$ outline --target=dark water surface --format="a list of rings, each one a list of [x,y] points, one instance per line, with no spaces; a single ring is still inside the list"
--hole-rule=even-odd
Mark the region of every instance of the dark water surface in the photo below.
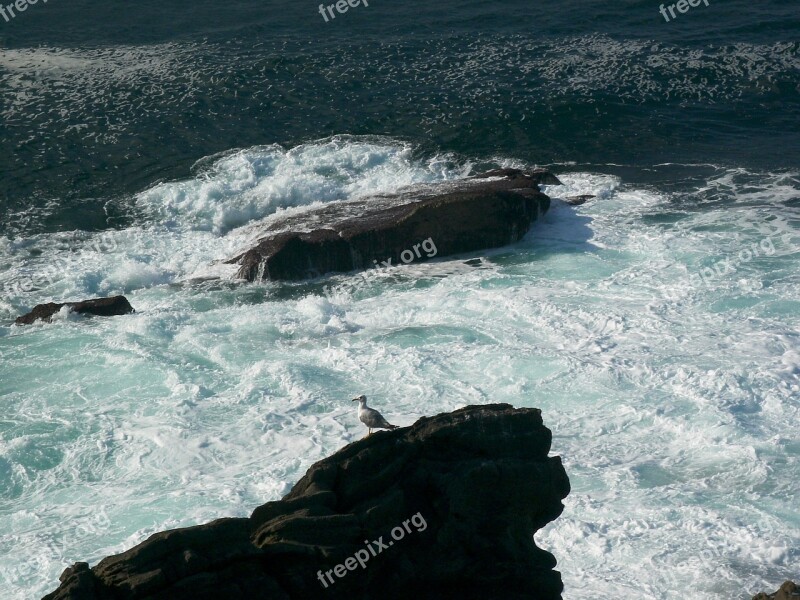
[[[379,134],[412,142],[423,153],[454,153],[480,161],[502,156],[540,164],[577,163],[612,172],[623,164],[627,181],[668,182],[647,168],[660,163],[702,163],[769,171],[796,168],[800,154],[800,11],[797,2],[729,0],[696,7],[666,23],[655,2],[575,0],[537,4],[527,1],[372,1],[325,23],[315,3],[304,1],[172,2],[103,3],[79,0],[53,0],[31,6],[8,23],[0,19],[0,234],[79,229],[100,229],[126,223],[131,196],[158,181],[185,178],[199,159],[236,148],[278,143],[286,147],[335,134]]]

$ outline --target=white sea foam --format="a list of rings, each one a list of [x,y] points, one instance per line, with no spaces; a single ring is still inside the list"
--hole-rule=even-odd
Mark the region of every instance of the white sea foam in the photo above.
[[[411,160],[412,149],[409,145],[393,143],[381,138],[355,138],[351,136],[338,136],[286,150],[278,146],[254,148],[239,151],[222,158],[200,176],[187,181],[160,184],[139,196],[139,202],[154,218],[169,225],[221,233],[289,207],[298,207],[390,191],[405,185],[450,179],[467,174],[468,165],[455,166],[444,158],[437,158],[423,163]]]
[[[726,198],[726,205],[701,209],[670,194],[628,186],[616,177],[589,172],[560,175],[566,187],[547,189],[556,197],[590,193],[599,197],[578,208],[559,202],[520,244],[476,254],[483,260],[466,265],[463,257],[327,279],[325,284],[245,285],[214,283],[172,285],[204,273],[247,237],[247,222],[289,207],[459,176],[468,165],[414,160],[402,143],[342,138],[296,149],[258,148],[227,154],[189,181],[161,184],[139,196],[146,219],[130,230],[88,236],[42,235],[19,245],[0,240],[0,284],[17,283],[0,305],[4,320],[39,301],[125,291],[138,313],[123,318],[86,320],[75,315],[42,327],[0,327],[0,589],[4,598],[25,599],[53,590],[65,565],[123,550],[164,528],[194,524],[223,516],[245,516],[258,504],[281,497],[311,464],[365,434],[348,400],[362,392],[394,423],[408,426],[420,416],[487,401],[540,407],[554,435],[553,452],[562,456],[573,486],[563,516],[537,535],[537,543],[557,556],[566,586],[565,596],[683,598],[688,590],[720,600],[776,586],[798,562],[800,446],[792,428],[800,416],[800,345],[797,210],[791,207],[791,177],[720,171],[697,193],[700,201]],[[776,251],[739,265],[736,271],[699,282],[691,276],[769,235]],[[46,266],[57,247],[62,261],[50,281],[37,281],[31,290],[19,283]]]

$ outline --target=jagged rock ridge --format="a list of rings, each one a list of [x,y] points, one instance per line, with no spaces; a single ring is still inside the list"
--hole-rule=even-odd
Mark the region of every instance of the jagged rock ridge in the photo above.
[[[78,563],[63,573],[61,586],[44,600],[152,600],[357,598],[406,599],[479,598],[483,599],[560,599],[562,585],[554,557],[534,544],[533,533],[560,515],[570,484],[559,457],[548,457],[552,434],[543,424],[539,409],[518,409],[503,404],[471,407],[419,420],[413,426],[375,434],[352,444],[312,466],[284,499],[262,505],[248,518],[223,519],[204,525],[158,533],[126,553],[106,558],[91,570],[85,563]]]

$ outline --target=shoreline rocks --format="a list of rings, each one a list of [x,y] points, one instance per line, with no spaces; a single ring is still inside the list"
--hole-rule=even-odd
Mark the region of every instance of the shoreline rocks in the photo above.
[[[273,280],[298,280],[316,277],[327,273],[363,270],[378,264],[394,265],[503,246],[518,241],[528,232],[530,225],[550,208],[550,198],[539,190],[539,184],[561,184],[555,176],[544,170],[498,169],[463,180],[410,188],[397,193],[333,203],[286,217],[273,219],[259,229],[256,242],[248,249],[224,262],[240,266],[236,277],[250,281]],[[420,253],[417,248],[426,241],[435,248],[435,252]],[[402,253],[417,249],[412,255]]]
[[[418,420],[413,426],[374,434],[351,444],[311,467],[285,498],[258,507],[249,518],[225,518],[203,525],[159,533],[120,555],[105,558],[93,568],[81,562],[63,572],[61,586],[43,600],[195,600],[229,598],[265,599],[366,598],[431,600],[445,598],[560,599],[563,587],[554,556],[536,546],[532,534],[560,515],[571,486],[559,457],[549,457],[552,434],[543,424],[540,410],[502,404],[471,407]]]
[[[100,316],[112,316],[123,315],[136,312],[125,297],[120,295],[112,297],[92,299],[78,302],[54,303],[38,304],[32,311],[17,318],[14,324],[21,325],[27,325],[39,320],[50,322],[53,316],[59,312],[65,306],[70,308],[70,312],[87,315]]]

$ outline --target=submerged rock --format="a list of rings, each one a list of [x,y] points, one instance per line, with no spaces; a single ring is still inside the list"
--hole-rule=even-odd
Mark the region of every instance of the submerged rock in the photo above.
[[[448,598],[559,599],[563,587],[554,556],[536,546],[532,534],[560,515],[570,484],[559,457],[548,457],[552,439],[538,409],[516,409],[506,404],[469,407],[417,421],[413,426],[376,434],[349,445],[332,456],[313,465],[285,498],[258,507],[250,517],[221,519],[205,525],[157,533],[126,553],[106,558],[93,568],[81,562],[63,572],[61,586],[44,600],[166,600],[371,598],[428,600]]]
[[[572,196],[564,198],[564,202],[571,205],[576,206],[582,205],[589,200],[596,197],[593,195],[580,195],[576,196]]]
[[[225,262],[241,266],[236,277],[248,280],[299,280],[329,273],[362,270],[378,265],[389,266],[427,260],[431,258],[497,247],[518,241],[527,233],[531,224],[549,209],[551,199],[539,191],[538,184],[561,184],[556,177],[544,170],[497,169],[465,180],[410,188],[399,193],[334,203],[287,216],[275,216],[260,228],[254,246]]]
[[[753,597],[753,600],[800,600],[800,586],[791,581],[786,581],[780,588],[779,590],[772,594],[760,593]]]
[[[19,325],[31,324],[38,320],[50,322],[53,316],[59,312],[65,306],[69,307],[70,311],[75,313],[99,316],[112,316],[128,314],[135,311],[126,298],[122,295],[112,297],[87,300],[79,302],[49,303],[37,305],[31,312],[17,318],[15,323]]]

